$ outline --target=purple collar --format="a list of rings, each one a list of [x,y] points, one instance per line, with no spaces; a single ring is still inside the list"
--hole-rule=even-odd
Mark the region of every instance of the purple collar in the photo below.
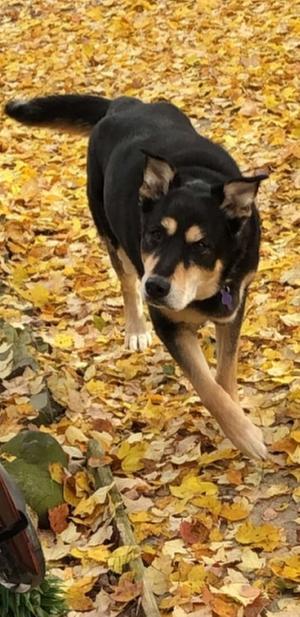
[[[228,284],[223,286],[220,291],[221,295],[221,301],[223,305],[227,307],[229,311],[233,310],[233,299],[230,286]]]

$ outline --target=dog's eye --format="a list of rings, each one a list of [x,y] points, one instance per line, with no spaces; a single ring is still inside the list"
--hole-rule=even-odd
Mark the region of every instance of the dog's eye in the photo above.
[[[198,241],[193,243],[193,248],[198,249],[204,251],[204,250],[208,250],[210,247],[210,246],[207,240],[203,239],[202,239]]]
[[[163,239],[164,235],[164,231],[162,227],[156,227],[158,228],[154,228],[148,231],[148,234],[147,234],[150,241],[158,243],[159,242]]]

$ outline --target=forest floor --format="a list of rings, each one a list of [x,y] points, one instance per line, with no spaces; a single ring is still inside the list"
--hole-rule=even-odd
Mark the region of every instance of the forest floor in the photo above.
[[[56,480],[64,483],[65,508],[51,530],[40,533],[49,569],[64,580],[73,617],[107,617],[143,615],[139,603],[140,588],[126,571],[115,566],[117,545],[109,502],[93,501],[93,487],[85,468],[79,469],[73,461],[85,453],[87,438],[94,437],[101,445],[121,491],[162,616],[185,617],[295,617],[299,609],[300,562],[299,529],[300,477],[299,352],[299,214],[295,205],[300,186],[299,160],[300,156],[295,53],[299,35],[296,2],[249,0],[181,0],[128,0],[36,1],[23,0],[1,5],[1,88],[3,100],[54,93],[88,92],[111,97],[124,94],[150,101],[166,97],[189,115],[198,131],[226,147],[247,174],[267,170],[270,174],[258,199],[262,222],[261,268],[249,294],[240,352],[239,375],[241,401],[255,423],[262,428],[270,456],[264,464],[251,461],[233,449],[157,338],[147,352],[131,354],[124,349],[124,324],[119,285],[91,219],[85,193],[86,138],[23,127],[3,117],[0,135],[0,216],[1,320],[32,335],[32,352],[37,364],[10,378],[6,360],[0,359],[1,393],[0,442],[6,442],[37,416],[32,397],[46,389],[64,409],[63,417],[39,429],[53,434],[73,459],[69,477],[59,473]],[[214,330],[209,323],[199,333],[206,358],[215,367]]]

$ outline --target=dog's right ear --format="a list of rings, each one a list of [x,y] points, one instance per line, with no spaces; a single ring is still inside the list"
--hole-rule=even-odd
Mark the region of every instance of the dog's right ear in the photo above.
[[[176,171],[171,165],[164,160],[153,156],[143,152],[145,155],[145,162],[143,180],[142,184],[139,190],[139,196],[141,201],[146,200],[156,201],[163,195],[167,194],[171,183],[174,178]]]

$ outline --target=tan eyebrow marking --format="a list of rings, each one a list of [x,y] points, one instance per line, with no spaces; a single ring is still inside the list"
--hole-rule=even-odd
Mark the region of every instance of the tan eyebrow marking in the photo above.
[[[170,235],[170,236],[175,234],[177,229],[177,222],[174,218],[170,217],[165,217],[161,220],[161,224],[166,230],[168,235]]]
[[[192,225],[185,233],[185,238],[187,243],[192,243],[196,242],[200,240],[204,237],[204,234],[198,225]]]

